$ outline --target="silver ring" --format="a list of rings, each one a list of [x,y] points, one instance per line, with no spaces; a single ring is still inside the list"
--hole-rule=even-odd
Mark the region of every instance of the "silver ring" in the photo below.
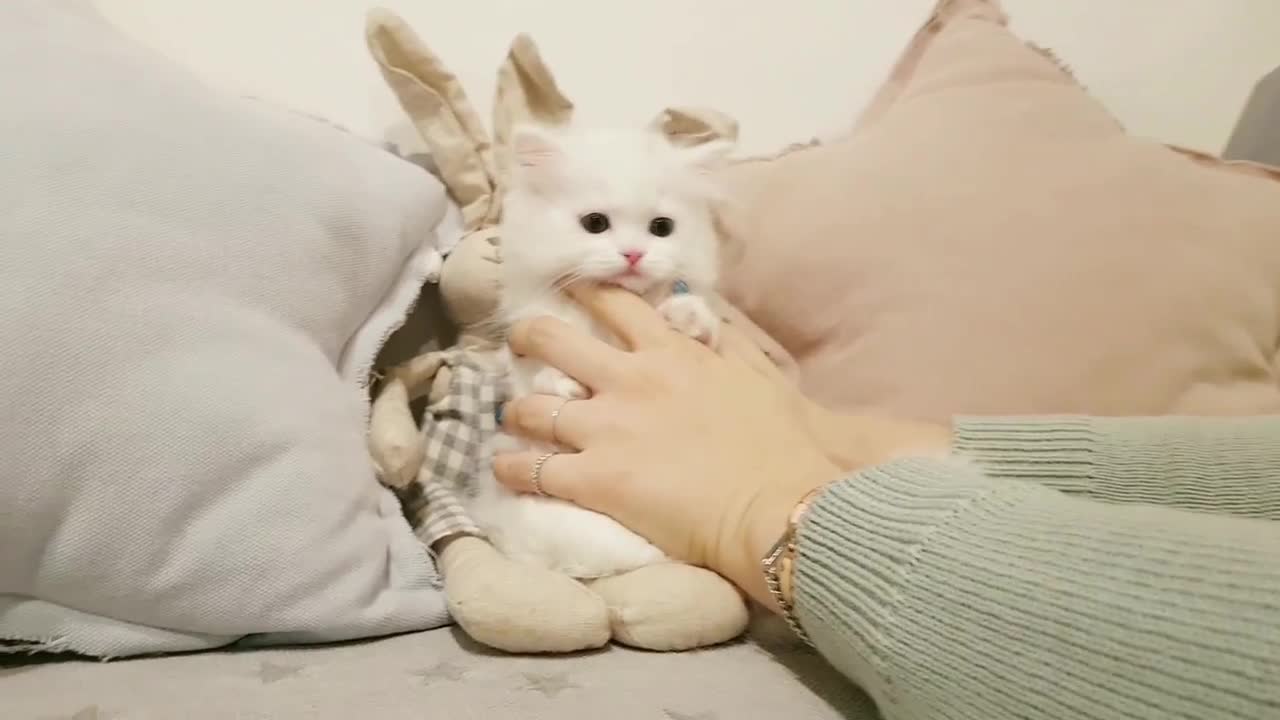
[[[558,443],[560,442],[556,431],[557,427],[558,419],[563,409],[573,398],[565,398],[557,408],[552,411],[550,416],[551,426],[550,434],[553,442]]]
[[[538,457],[533,466],[530,477],[531,484],[537,495],[548,496],[541,486],[541,473],[546,462],[552,457],[559,453],[554,452],[547,452]]]

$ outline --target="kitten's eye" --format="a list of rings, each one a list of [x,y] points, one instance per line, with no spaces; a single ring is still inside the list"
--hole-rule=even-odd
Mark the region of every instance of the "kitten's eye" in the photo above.
[[[673,233],[675,225],[674,220],[668,217],[657,217],[650,222],[649,231],[652,235],[659,237],[667,237]]]
[[[610,221],[607,215],[597,212],[594,212],[583,215],[580,219],[580,224],[588,233],[597,234],[607,231],[610,227]]]

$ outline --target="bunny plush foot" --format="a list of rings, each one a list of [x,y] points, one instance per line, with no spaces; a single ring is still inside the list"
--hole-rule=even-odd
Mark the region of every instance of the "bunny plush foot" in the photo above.
[[[608,607],[613,640],[629,646],[656,651],[680,651],[726,642],[740,636],[747,627],[749,616],[745,601],[737,589],[722,577],[708,570],[678,563],[661,563],[590,582],[588,587],[602,598]]]
[[[483,540],[473,537],[460,537],[445,545],[440,557],[449,609],[453,618],[472,639],[491,647],[513,653],[562,653],[602,647],[610,640],[611,630],[608,608],[602,598],[574,579],[560,573],[511,561]]]

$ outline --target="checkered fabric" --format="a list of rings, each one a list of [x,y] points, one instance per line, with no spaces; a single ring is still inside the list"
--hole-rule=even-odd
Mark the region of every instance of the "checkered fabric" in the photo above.
[[[441,351],[443,363],[450,371],[449,389],[444,396],[427,407],[423,422],[422,439],[425,445],[425,460],[416,480],[399,492],[405,514],[419,539],[429,548],[438,540],[455,534],[467,534],[483,537],[483,533],[467,515],[459,498],[473,490],[475,477],[481,466],[481,456],[497,429],[496,411],[508,396],[505,380],[478,362],[471,352],[459,347]]]

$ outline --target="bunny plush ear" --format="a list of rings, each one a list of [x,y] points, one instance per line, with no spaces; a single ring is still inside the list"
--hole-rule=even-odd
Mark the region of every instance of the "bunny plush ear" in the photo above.
[[[505,185],[511,173],[547,169],[560,148],[554,131],[567,125],[572,117],[574,106],[563,94],[531,38],[522,32],[513,39],[506,58],[499,69],[494,104],[495,168],[500,187]]]
[[[383,77],[430,150],[433,160],[450,195],[461,208],[465,230],[472,231],[496,222],[499,210],[491,145],[483,125],[471,106],[458,80],[400,17],[385,9],[373,9],[366,17],[366,41]]]

